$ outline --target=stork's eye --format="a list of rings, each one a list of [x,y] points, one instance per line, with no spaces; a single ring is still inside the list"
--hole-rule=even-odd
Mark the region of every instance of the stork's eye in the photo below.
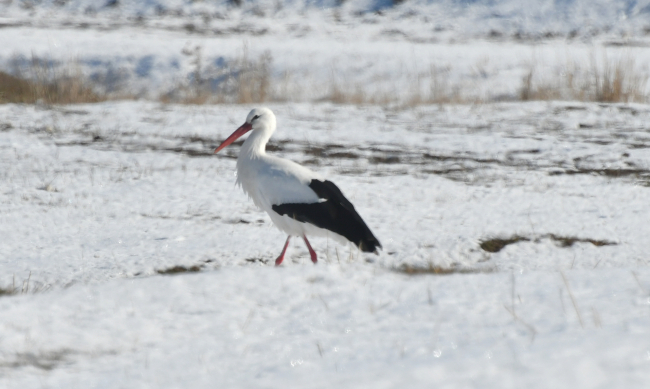
[[[254,121],[260,117],[260,115],[256,115],[252,118],[251,122]]]

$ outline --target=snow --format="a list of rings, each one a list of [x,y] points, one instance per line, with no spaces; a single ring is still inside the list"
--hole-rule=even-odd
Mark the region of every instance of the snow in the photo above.
[[[3,350],[17,350],[4,364],[16,364],[3,378],[10,387],[58,386],[71,387],[275,387],[291,384],[318,388],[371,386],[454,387],[574,387],[643,386],[648,374],[648,294],[638,288],[629,270],[572,271],[568,277],[586,328],[581,328],[558,273],[534,272],[521,274],[463,275],[411,278],[354,264],[337,266],[293,266],[279,269],[238,266],[195,275],[115,280],[96,286],[81,285],[60,291],[0,300],[3,313]],[[511,307],[512,280],[515,284],[515,312],[526,325],[514,320],[504,307]],[[639,277],[646,280],[650,273],[640,269]],[[36,363],[54,365],[48,370]]]
[[[649,198],[645,173],[617,177],[596,173],[602,168],[647,170],[650,160],[645,143],[650,109],[644,105],[604,105],[555,102],[426,107],[399,111],[323,104],[271,105],[280,122],[273,144],[281,148],[274,153],[304,163],[314,158],[308,150],[326,149],[324,158],[310,167],[327,175],[344,190],[385,247],[380,256],[366,255],[322,238],[312,239],[322,261],[312,267],[306,248],[298,241],[290,247],[286,265],[275,270],[271,265],[285,238],[234,184],[236,146],[222,156],[211,155],[214,146],[244,120],[249,106],[176,106],[140,102],[111,102],[62,108],[10,105],[0,107],[3,123],[0,227],[4,242],[0,250],[1,285],[37,290],[0,298],[0,364],[4,386],[125,387],[213,387],[217,382],[229,386],[274,387],[287,383],[317,387],[399,386],[488,387],[575,387],[638,386],[648,378],[650,285],[646,213]],[[477,269],[478,274],[408,276],[397,270],[404,265]],[[517,235],[529,238],[491,254],[479,248],[480,240]],[[550,235],[612,242],[604,247],[581,241],[565,248]],[[197,267],[198,273],[158,274],[176,266]],[[358,158],[337,156],[332,142]],[[575,125],[589,121],[591,129]]]
[[[76,57],[86,75],[101,77],[111,73],[125,90],[144,99],[65,106],[0,104],[0,387],[132,388],[297,387],[590,388],[643,387],[650,377],[650,273],[649,265],[650,108],[648,104],[513,101],[530,66],[543,77],[559,74],[571,61],[588,68],[594,57],[633,58],[639,75],[650,74],[646,29],[647,1],[530,1],[525,8],[513,1],[407,1],[395,6],[383,1],[245,2],[238,8],[227,2],[165,0],[101,5],[89,0],[52,1],[0,3],[0,69],[6,71],[32,56],[52,59],[55,67]],[[286,238],[235,184],[235,160],[240,146],[232,145],[215,156],[214,148],[243,122],[252,105],[179,105],[158,103],[154,98],[187,81],[193,66],[183,49],[201,47],[208,75],[240,57],[245,47],[252,59],[270,49],[274,82],[293,74],[291,102],[268,104],[279,120],[269,152],[302,164],[336,182],[385,247],[377,257],[320,237],[311,239],[320,261],[314,266],[302,241],[293,239],[282,267],[272,266]],[[319,101],[331,86],[333,72],[342,85],[362,85],[369,91],[406,93],[411,85],[428,85],[432,65],[452,84],[472,90],[487,103],[388,107],[339,105]],[[500,250],[487,248],[502,238]]]

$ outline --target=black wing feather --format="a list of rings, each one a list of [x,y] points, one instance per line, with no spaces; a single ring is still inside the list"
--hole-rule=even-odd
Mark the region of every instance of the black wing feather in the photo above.
[[[336,233],[343,236],[365,252],[375,252],[377,248],[382,246],[356,211],[351,202],[347,199],[336,185],[330,181],[322,181],[314,179],[308,185],[320,198],[326,200],[321,202],[308,204],[304,203],[288,203],[271,206],[273,210],[280,215],[286,215],[298,221],[312,224],[316,226]]]

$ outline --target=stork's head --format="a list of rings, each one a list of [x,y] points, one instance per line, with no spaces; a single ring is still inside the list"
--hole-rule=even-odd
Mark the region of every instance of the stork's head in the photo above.
[[[215,149],[215,154],[251,130],[256,131],[269,132],[268,136],[270,137],[271,133],[275,130],[276,124],[276,118],[272,111],[267,108],[264,107],[251,110],[246,119],[246,122],[242,125]]]

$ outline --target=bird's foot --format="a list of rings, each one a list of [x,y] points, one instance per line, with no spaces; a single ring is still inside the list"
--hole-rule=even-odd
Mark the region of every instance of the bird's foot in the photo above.
[[[276,260],[275,262],[275,266],[279,266],[282,263],[287,249],[291,236],[288,236],[282,251],[280,255]]]
[[[278,266],[283,262],[284,256],[282,255],[278,257],[275,261],[275,266]]]

